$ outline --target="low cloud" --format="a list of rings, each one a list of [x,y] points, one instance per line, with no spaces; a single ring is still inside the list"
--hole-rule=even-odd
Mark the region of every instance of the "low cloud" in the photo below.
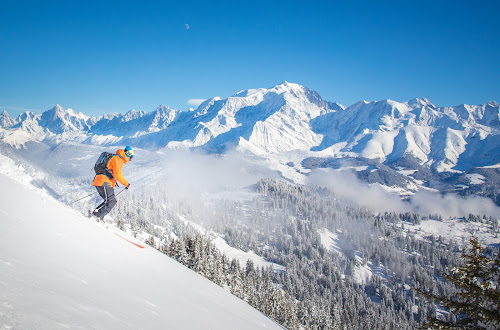
[[[223,192],[236,191],[256,183],[260,179],[264,177],[275,177],[278,175],[265,167],[257,164],[252,160],[242,155],[235,152],[220,156],[207,155],[189,151],[172,150],[168,150],[160,160],[163,165],[161,173],[157,178],[157,182],[161,182],[175,191],[178,196],[191,197],[202,194],[217,194]]]
[[[309,175],[308,182],[309,184],[327,187],[336,194],[343,197],[346,200],[359,206],[364,207],[376,212],[394,211],[395,212],[404,212],[408,210],[408,206],[403,202],[397,194],[390,194],[379,185],[368,185],[358,180],[354,173],[349,170],[337,171],[319,169],[314,171]]]
[[[412,211],[423,214],[432,214],[434,213],[441,214],[448,217],[456,217],[467,216],[468,214],[492,216],[500,219],[500,208],[494,204],[493,200],[479,196],[469,196],[465,198],[456,194],[449,194],[443,195],[434,192],[420,191],[411,198]]]
[[[189,99],[187,102],[188,105],[192,106],[197,107],[202,103],[207,100],[205,99]]]
[[[500,217],[500,208],[493,203],[490,199],[478,196],[470,196],[465,198],[456,194],[451,194],[441,195],[440,193],[428,191],[420,191],[413,195],[408,202],[402,201],[398,194],[389,192],[378,184],[374,184],[370,185],[362,182],[350,171],[342,171],[324,170],[314,170],[309,176],[308,183],[326,187],[346,200],[360,206],[376,212],[415,212],[423,215],[434,214],[441,214],[444,218],[466,216],[470,213],[477,215],[484,215],[496,217]]]

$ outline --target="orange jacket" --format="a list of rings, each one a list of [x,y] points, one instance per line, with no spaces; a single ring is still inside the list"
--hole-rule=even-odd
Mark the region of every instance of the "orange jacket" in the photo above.
[[[122,173],[122,168],[125,163],[127,163],[127,158],[123,149],[120,149],[116,151],[117,156],[111,157],[107,165],[107,169],[111,172],[113,176],[112,180],[105,175],[96,175],[96,176],[93,182],[93,186],[99,186],[108,185],[114,187],[117,180],[124,186],[128,186],[129,184],[127,180],[124,177]]]

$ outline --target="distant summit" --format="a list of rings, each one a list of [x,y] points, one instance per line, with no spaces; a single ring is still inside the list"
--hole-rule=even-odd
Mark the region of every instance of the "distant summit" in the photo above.
[[[0,128],[8,128],[15,124],[15,120],[11,118],[9,114],[4,110],[0,115]]]
[[[90,118],[82,113],[76,113],[70,108],[66,109],[62,108],[58,103],[54,108],[44,112],[41,116],[39,121],[39,125],[44,128],[55,134],[61,134],[65,132],[76,132],[89,130],[95,121]]]

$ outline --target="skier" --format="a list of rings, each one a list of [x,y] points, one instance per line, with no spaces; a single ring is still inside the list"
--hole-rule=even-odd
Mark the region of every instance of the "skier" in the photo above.
[[[95,186],[99,194],[104,200],[91,214],[95,219],[102,221],[105,215],[110,212],[117,202],[114,192],[114,188],[116,184],[116,181],[120,182],[126,189],[130,189],[130,184],[124,177],[122,173],[122,168],[124,164],[128,162],[134,157],[134,153],[131,147],[128,146],[123,149],[116,150],[116,154],[111,154],[105,153],[101,154],[102,160],[95,165],[96,173],[105,173],[103,174],[96,174],[92,185]],[[98,167],[102,167],[99,171]]]

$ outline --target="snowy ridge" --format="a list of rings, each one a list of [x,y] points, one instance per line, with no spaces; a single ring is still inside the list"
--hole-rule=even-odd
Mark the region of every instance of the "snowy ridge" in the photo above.
[[[457,165],[462,168],[471,168],[477,166],[468,160],[461,161],[462,154],[472,152],[471,142],[476,147],[490,151],[497,147],[496,138],[499,134],[498,121],[500,117],[500,110],[497,103],[491,102],[485,105],[473,106],[464,105],[456,107],[438,108],[425,99],[415,99],[408,102],[401,103],[390,100],[374,102],[359,102],[343,111],[332,114],[327,118],[328,125],[317,123],[320,132],[326,136],[322,148],[329,148],[345,154],[384,161],[394,161],[409,156],[416,158],[422,164],[430,165],[440,171],[450,171]],[[489,160],[494,164],[500,162],[500,155],[497,151]]]
[[[6,111],[3,111],[0,115],[0,128],[8,128],[14,125],[15,122]]]

